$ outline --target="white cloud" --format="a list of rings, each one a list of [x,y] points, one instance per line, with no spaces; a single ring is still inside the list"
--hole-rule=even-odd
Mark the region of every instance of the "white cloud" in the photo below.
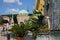
[[[23,3],[18,0],[16,0],[16,3],[19,5],[23,5],[21,4]]]
[[[15,0],[3,0],[4,2],[9,3],[15,3]]]
[[[20,0],[3,0],[3,2],[8,3],[15,3],[19,5],[22,5],[22,1],[21,3]]]
[[[5,12],[9,14],[18,14],[19,10],[20,9],[16,9],[12,8],[14,9],[7,9]]]

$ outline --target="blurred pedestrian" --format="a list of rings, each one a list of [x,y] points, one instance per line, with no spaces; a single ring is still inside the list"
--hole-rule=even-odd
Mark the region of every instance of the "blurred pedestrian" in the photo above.
[[[2,34],[3,33],[5,28],[3,24],[3,26],[1,32],[1,36]]]
[[[10,40],[10,33],[7,33],[7,40]]]

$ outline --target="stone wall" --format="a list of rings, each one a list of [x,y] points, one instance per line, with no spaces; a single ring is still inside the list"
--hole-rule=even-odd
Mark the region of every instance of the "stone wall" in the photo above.
[[[49,10],[48,13],[49,18],[50,16],[51,25],[51,29],[58,30],[60,30],[60,0],[50,0]]]

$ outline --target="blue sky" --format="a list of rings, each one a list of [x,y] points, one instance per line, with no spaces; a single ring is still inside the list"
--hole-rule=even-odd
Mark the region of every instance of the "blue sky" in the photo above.
[[[32,13],[33,9],[33,6],[35,6],[35,0],[0,0],[0,15],[13,14],[17,14],[20,10],[24,9],[22,10],[29,10],[29,13]]]

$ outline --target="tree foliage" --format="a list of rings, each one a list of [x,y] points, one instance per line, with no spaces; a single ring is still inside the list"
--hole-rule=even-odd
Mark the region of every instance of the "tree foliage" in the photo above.
[[[13,15],[14,24],[15,22],[17,24],[18,23],[17,20],[17,15]]]
[[[0,22],[1,23],[9,23],[8,20],[1,19]]]
[[[33,12],[33,14],[28,21],[28,26],[31,28],[29,28],[31,31],[35,31],[36,30],[40,27],[42,26],[42,21],[44,17],[44,15],[43,17],[40,11],[35,9]]]

